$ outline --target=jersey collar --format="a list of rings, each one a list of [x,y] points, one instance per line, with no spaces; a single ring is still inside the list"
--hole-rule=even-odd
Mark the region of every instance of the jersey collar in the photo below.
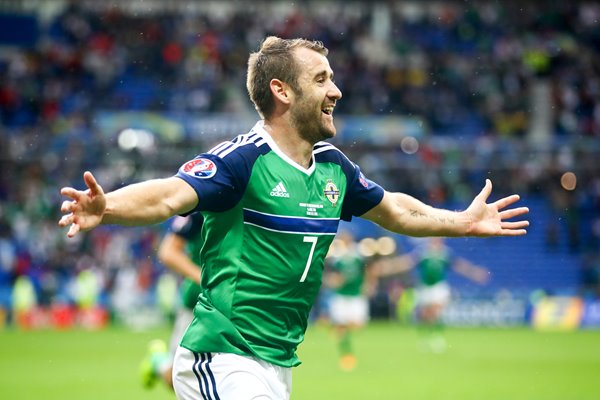
[[[264,127],[264,120],[259,120],[250,131],[257,134],[263,138],[267,143],[273,152],[279,156],[280,158],[293,167],[306,174],[306,175],[310,175],[314,172],[316,163],[315,162],[314,149],[311,158],[311,164],[309,168],[305,168],[293,160],[282,151],[277,144],[270,134],[268,133]]]

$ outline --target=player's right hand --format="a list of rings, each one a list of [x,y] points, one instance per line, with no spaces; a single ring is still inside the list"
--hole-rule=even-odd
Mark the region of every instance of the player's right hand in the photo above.
[[[83,191],[68,187],[61,188],[60,194],[68,197],[72,200],[66,200],[62,203],[61,212],[64,214],[57,224],[62,227],[70,226],[66,236],[70,237],[74,237],[78,232],[92,229],[101,223],[106,206],[106,200],[104,192],[102,188],[97,182],[91,172],[86,171],[83,176],[86,185],[88,189]]]

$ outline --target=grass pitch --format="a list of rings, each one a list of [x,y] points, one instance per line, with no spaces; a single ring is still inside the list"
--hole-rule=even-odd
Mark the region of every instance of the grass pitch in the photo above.
[[[293,400],[363,399],[458,400],[594,400],[600,398],[600,331],[560,332],[538,332],[528,329],[446,329],[445,334],[449,347],[445,353],[435,354],[423,350],[419,334],[414,329],[390,323],[374,323],[354,335],[354,347],[360,364],[353,372],[342,372],[338,367],[335,343],[327,327],[311,326],[299,353],[304,364],[294,370]],[[141,332],[112,328],[96,332],[80,331],[32,331],[0,330],[0,399],[43,399],[47,400],[62,399],[169,399],[175,397],[160,384],[150,390],[142,389],[138,377],[138,364],[145,353],[147,342],[156,337],[168,339],[169,328]]]

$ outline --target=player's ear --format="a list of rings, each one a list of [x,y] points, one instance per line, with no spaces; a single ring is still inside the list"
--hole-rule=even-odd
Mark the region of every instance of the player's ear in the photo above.
[[[290,103],[290,99],[292,91],[290,87],[284,82],[278,79],[272,79],[270,82],[270,89],[276,101],[280,102],[286,105]]]

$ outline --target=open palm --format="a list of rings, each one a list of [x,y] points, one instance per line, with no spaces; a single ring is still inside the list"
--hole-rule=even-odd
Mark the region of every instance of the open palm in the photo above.
[[[90,171],[84,173],[84,180],[88,189],[83,191],[69,187],[61,188],[61,194],[70,198],[72,200],[66,200],[62,203],[61,212],[66,213],[59,221],[59,226],[64,227],[70,226],[67,235],[69,237],[73,237],[80,231],[86,231],[95,227],[101,223],[106,206],[106,200],[103,189],[97,182]]]
[[[504,209],[516,202],[521,198],[517,195],[512,195],[498,200],[492,203],[486,203],[492,189],[491,181],[488,178],[484,187],[480,193],[476,196],[466,211],[471,216],[471,226],[469,230],[469,236],[487,237],[492,236],[518,236],[527,234],[526,228],[529,224],[528,220],[512,221],[506,220],[528,213],[530,209],[523,207]]]

